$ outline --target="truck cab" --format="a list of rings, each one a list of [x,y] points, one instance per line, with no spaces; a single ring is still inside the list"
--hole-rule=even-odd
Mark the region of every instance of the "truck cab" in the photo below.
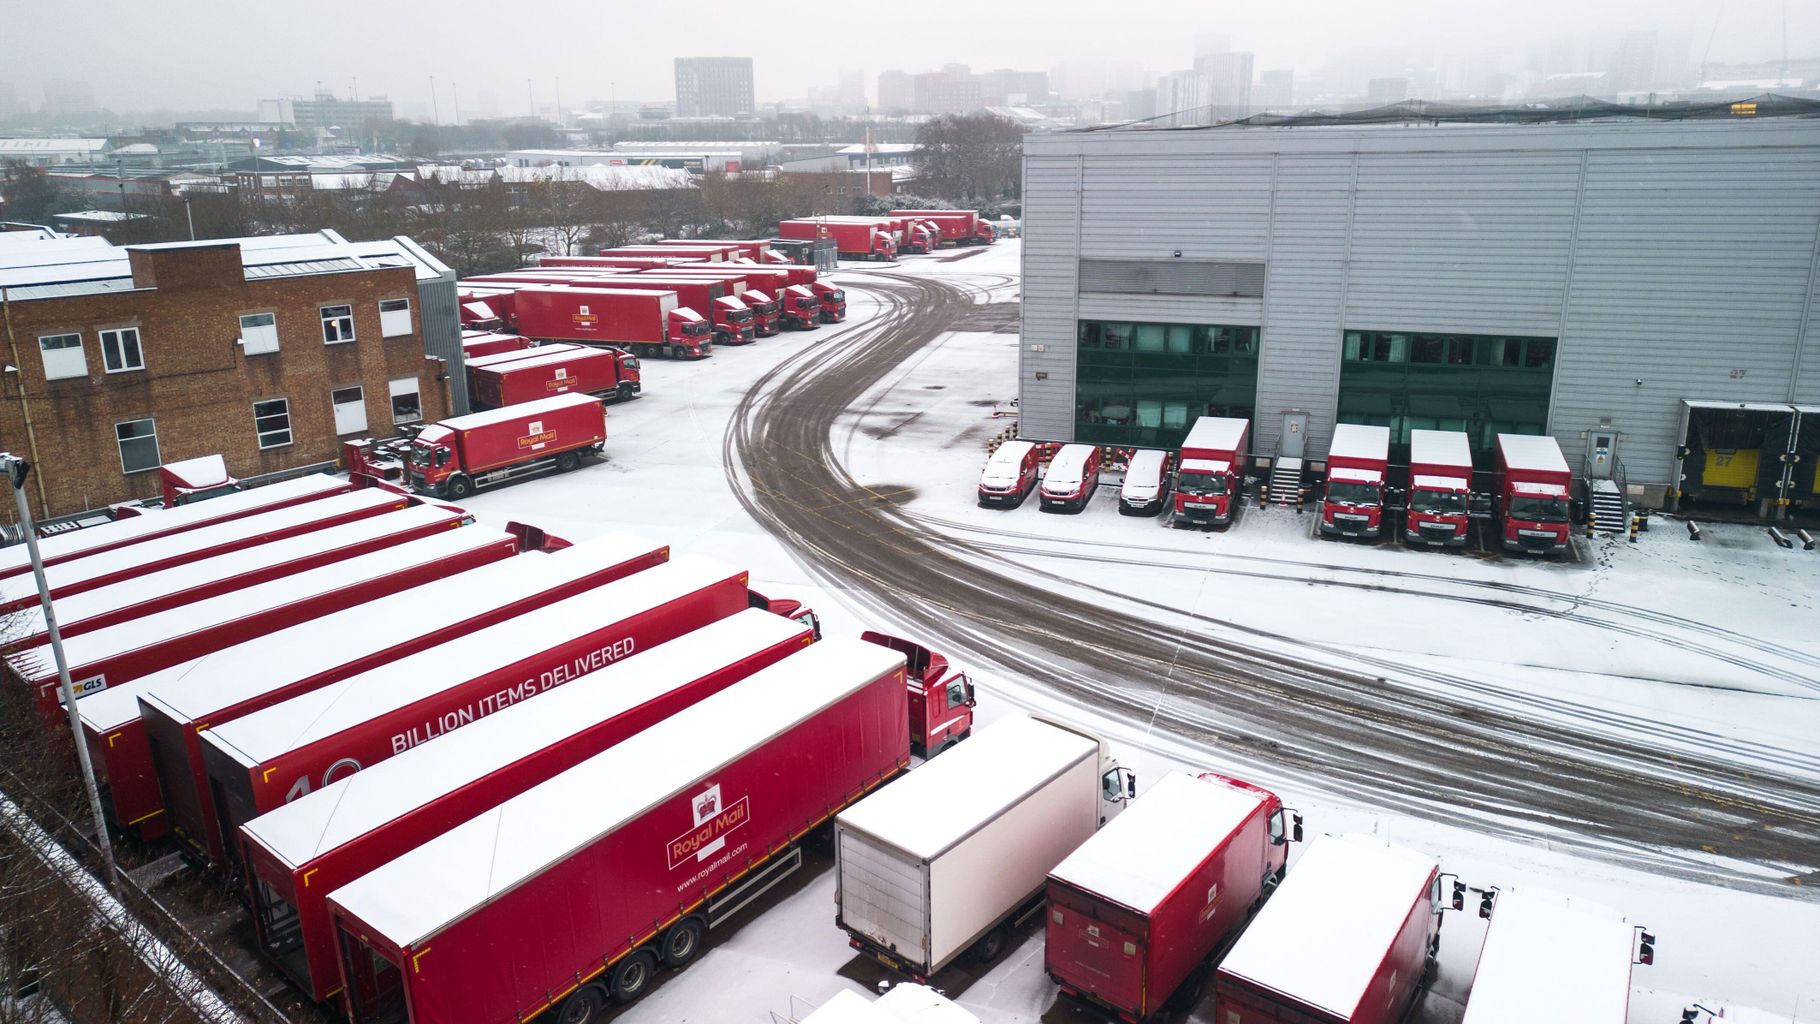
[[[765,337],[777,334],[780,329],[780,303],[763,291],[749,287],[741,297],[753,315],[754,336]]]
[[[875,259],[887,262],[895,260],[898,254],[896,240],[892,233],[886,230],[875,231],[870,255]]]
[[[669,331],[667,347],[673,356],[685,358],[705,358],[711,354],[713,342],[712,327],[702,316],[691,309],[684,307],[670,312],[668,316]]]
[[[778,291],[781,320],[783,324],[801,330],[812,330],[818,328],[821,317],[820,304],[813,290],[802,285],[788,285]]]
[[[1416,429],[1410,432],[1411,459],[1403,535],[1406,543],[1457,547],[1467,544],[1471,530],[1469,514],[1473,468],[1468,437],[1463,432]]]
[[[837,323],[846,320],[847,306],[844,290],[818,281],[812,288],[818,298],[820,307],[819,311],[821,320],[828,323]]]
[[[1184,458],[1176,473],[1174,489],[1175,519],[1197,525],[1222,525],[1231,523],[1240,485],[1231,461]]]
[[[788,599],[771,599],[756,591],[748,590],[748,607],[760,609],[794,620],[810,629],[815,640],[819,641],[822,637],[822,630],[818,615],[813,609],[796,600]]]
[[[1327,483],[1320,510],[1319,530],[1322,534],[1374,539],[1382,534],[1385,497],[1385,475],[1388,467],[1389,431],[1387,427],[1340,423],[1335,428],[1327,462]]]
[[[713,327],[717,340],[723,344],[742,344],[750,342],[755,338],[755,313],[738,298],[731,296],[723,296],[712,300]]]
[[[978,224],[975,240],[977,244],[990,245],[996,241],[996,228],[988,221],[981,219]]]
[[[971,736],[976,702],[973,685],[965,672],[951,671],[946,657],[914,642],[873,631],[861,633],[861,639],[903,653],[906,658],[911,752],[926,759]]]

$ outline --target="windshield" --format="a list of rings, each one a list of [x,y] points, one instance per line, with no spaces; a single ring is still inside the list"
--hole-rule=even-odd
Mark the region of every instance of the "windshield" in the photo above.
[[[1183,494],[1200,495],[1223,495],[1227,493],[1227,478],[1221,475],[1194,473],[1185,473],[1178,478],[1178,488]]]
[[[430,465],[432,449],[429,445],[415,444],[409,448],[408,456],[410,464],[415,467],[426,468]]]
[[[777,308],[775,304],[771,303],[763,303],[753,307],[758,314],[765,315],[769,315],[776,312]]]
[[[1331,481],[1328,486],[1327,495],[1328,500],[1356,504],[1378,504],[1380,497],[1380,492],[1377,485],[1357,482],[1341,481]]]
[[[1508,514],[1510,518],[1536,522],[1563,523],[1568,521],[1567,504],[1565,498],[1516,495],[1512,498]]]
[[[751,321],[754,317],[752,309],[742,309],[729,312],[728,317],[729,321],[735,323],[745,323]]]
[[[684,325],[683,330],[684,336],[700,336],[710,333],[709,325],[705,322],[701,321],[694,321]]]
[[[827,298],[831,301],[836,302],[844,302],[845,297],[843,289],[838,289],[827,294]]]
[[[1410,508],[1415,511],[1429,513],[1462,513],[1466,511],[1466,494],[1462,492],[1427,490],[1416,490],[1411,493]]]

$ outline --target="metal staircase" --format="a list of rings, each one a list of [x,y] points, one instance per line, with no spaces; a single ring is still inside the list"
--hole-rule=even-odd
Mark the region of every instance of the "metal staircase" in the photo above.
[[[1273,462],[1268,484],[1268,504],[1279,506],[1293,506],[1297,504],[1304,473],[1304,461],[1300,458],[1279,456]]]
[[[1624,535],[1629,529],[1631,511],[1628,502],[1628,492],[1622,463],[1614,460],[1612,477],[1588,480],[1588,520],[1589,534]]]

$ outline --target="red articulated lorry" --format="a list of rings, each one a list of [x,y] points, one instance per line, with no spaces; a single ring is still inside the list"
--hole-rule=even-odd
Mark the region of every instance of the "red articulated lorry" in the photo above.
[[[1385,507],[1385,476],[1388,470],[1389,444],[1389,427],[1339,423],[1335,428],[1327,460],[1327,481],[1319,516],[1319,529],[1322,534],[1372,539],[1381,536]]]
[[[706,262],[695,255],[679,255],[667,257],[581,256],[558,257],[550,256],[541,257],[537,266],[551,268],[596,268],[641,270],[646,269],[695,265]]]
[[[839,258],[886,261],[895,260],[897,255],[895,239],[892,232],[873,223],[848,223],[815,219],[784,220],[779,226],[779,238],[811,241],[823,238],[835,240]]]
[[[248,822],[241,829],[242,861],[247,867],[260,949],[291,979],[317,999],[328,999],[340,984],[327,898],[332,891],[479,814],[809,645],[814,639],[800,624],[750,608],[587,675],[535,700],[517,703],[431,743],[421,744]]]
[[[581,346],[546,346],[565,350],[548,352],[532,348],[502,361],[468,366],[471,399],[478,410],[518,405],[561,394],[579,393],[622,402],[637,396],[642,390],[638,358],[620,349]]]
[[[202,736],[202,759],[225,835],[248,820],[375,763],[635,653],[746,609],[746,572],[696,556],[686,556],[448,641],[435,647],[211,727]],[[223,851],[216,845],[208,855],[217,862]],[[157,722],[147,722],[156,739]]]
[[[48,567],[76,558],[95,555],[112,550],[345,493],[353,489],[351,482],[324,475],[313,475],[230,494],[209,501],[172,509],[149,510],[127,515],[114,521],[41,538],[39,544],[42,563]],[[19,544],[0,551],[0,580],[32,575],[32,566],[26,546]]]
[[[889,210],[892,216],[906,216],[935,222],[941,229],[941,244],[963,245],[992,244],[996,238],[996,233],[990,222],[980,217],[977,211],[951,210]]]
[[[658,241],[657,245],[675,248],[698,248],[704,246],[720,246],[729,247],[737,251],[737,257],[760,263],[765,262],[767,256],[771,251],[770,243],[764,240],[690,239],[666,239]]]
[[[469,331],[464,333],[462,344],[464,359],[470,361],[477,358],[525,350],[533,347],[530,339],[514,334],[485,331]]]
[[[332,496],[145,539],[136,543],[68,557],[46,566],[46,583],[53,598],[59,600],[183,565],[364,519],[390,513],[417,503],[417,499],[383,487],[341,492]],[[16,611],[40,603],[35,576],[29,573],[0,579],[0,613]]]
[[[674,293],[681,304],[708,317],[715,342],[719,344],[743,344],[753,340],[756,332],[755,313],[737,296],[745,290],[743,284],[652,272],[641,272],[616,277],[610,287],[617,290],[637,290]]]
[[[712,353],[712,326],[695,310],[681,305],[675,290],[626,289],[616,286],[592,288],[535,288],[519,292],[514,304],[517,328],[528,336],[547,341],[565,341],[619,347],[641,357],[704,358]]]
[[[1458,547],[1466,544],[1471,533],[1469,511],[1473,475],[1473,465],[1468,437],[1462,432],[1417,429],[1410,432],[1411,460],[1406,515],[1403,536],[1406,543]]]
[[[103,805],[114,822],[151,840],[174,828],[182,830],[186,847],[206,849],[210,831],[219,832],[195,734],[200,730],[590,589],[667,560],[668,549],[625,534],[610,534],[554,551],[533,550],[461,572],[451,566],[446,576],[273,631],[84,698],[78,705],[86,742],[103,781]],[[161,792],[145,718],[156,713],[169,719],[193,758],[190,783]]]
[[[1289,843],[1300,839],[1301,819],[1263,788],[1214,774],[1177,773],[1164,776],[1119,816],[1063,860],[1048,876],[1044,968],[1065,995],[1102,1008],[1133,1024],[1152,1019],[1173,1003],[1189,1008],[1196,1002],[1216,954],[1233,938],[1285,876]]]
[[[567,394],[445,420],[422,429],[408,447],[408,482],[415,491],[460,501],[481,489],[544,470],[565,473],[578,467],[583,454],[597,454],[604,446],[606,435],[604,410],[599,400],[589,395]]]
[[[1233,521],[1247,475],[1250,421],[1246,419],[1200,417],[1189,431],[1180,451],[1174,489],[1172,527],[1185,523],[1197,526],[1225,525]]]
[[[1553,436],[1498,434],[1496,438],[1498,459],[1497,502],[1501,544],[1505,550],[1535,553],[1559,553],[1571,550],[1569,504],[1572,475]]]
[[[884,646],[906,656],[906,665],[911,753],[925,759],[950,748],[971,736],[974,719],[975,698],[973,684],[964,672],[952,671],[945,656],[913,641],[890,636],[874,631],[862,632],[861,639]]]
[[[1362,834],[1317,837],[1221,962],[1215,974],[1215,1018],[1223,1024],[1281,1024],[1284,1020],[1314,1024],[1398,1024],[1432,975],[1443,909],[1440,875],[1433,859]]]
[[[186,563],[55,600],[61,637],[71,638],[140,617],[261,584],[453,528],[471,520],[463,511],[442,506],[419,505]],[[42,607],[30,606],[17,610],[7,628],[9,644],[42,643],[47,631]]]
[[[729,265],[710,267],[675,268],[665,272],[666,276],[743,279],[749,289],[760,288],[779,304],[778,314],[782,319],[782,326],[797,329],[814,329],[818,322],[837,322],[845,317],[845,300],[844,291],[816,280],[814,267],[800,267]]]
[[[1616,910],[1557,894],[1521,889],[1500,892],[1473,979],[1462,1024],[1526,1024],[1565,1017],[1586,1024],[1623,1024],[1628,1019],[1633,962],[1652,963],[1655,937],[1631,924]]]
[[[728,261],[738,251],[732,247],[697,243],[676,243],[678,244],[632,245],[599,250],[599,257],[622,257],[676,259],[691,257],[707,262],[719,263]]]
[[[706,931],[724,922],[803,863],[799,841],[843,808],[908,767],[903,657],[876,644],[834,636],[802,650],[473,818],[331,893],[346,1004],[352,1024],[517,1024],[556,1006],[558,1020],[589,1020],[607,1000],[628,1004],[644,994],[660,966],[682,968],[699,954]]]
[[[66,639],[63,646],[74,690],[79,698],[244,641],[284,625],[320,615],[512,554],[516,543],[511,536],[498,531],[467,527],[443,530],[426,537],[239,590],[143,616]],[[28,647],[8,658],[17,674],[29,685],[48,721],[55,721],[60,712],[58,672],[48,643]]]

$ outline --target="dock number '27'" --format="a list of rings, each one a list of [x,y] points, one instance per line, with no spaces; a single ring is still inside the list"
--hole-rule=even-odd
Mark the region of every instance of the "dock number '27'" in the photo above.
[[[343,758],[330,765],[323,774],[321,787],[325,788],[341,778],[349,776],[361,770],[363,766],[354,758]],[[304,776],[299,778],[286,793],[284,801],[288,803],[308,794],[312,791],[310,776]]]

